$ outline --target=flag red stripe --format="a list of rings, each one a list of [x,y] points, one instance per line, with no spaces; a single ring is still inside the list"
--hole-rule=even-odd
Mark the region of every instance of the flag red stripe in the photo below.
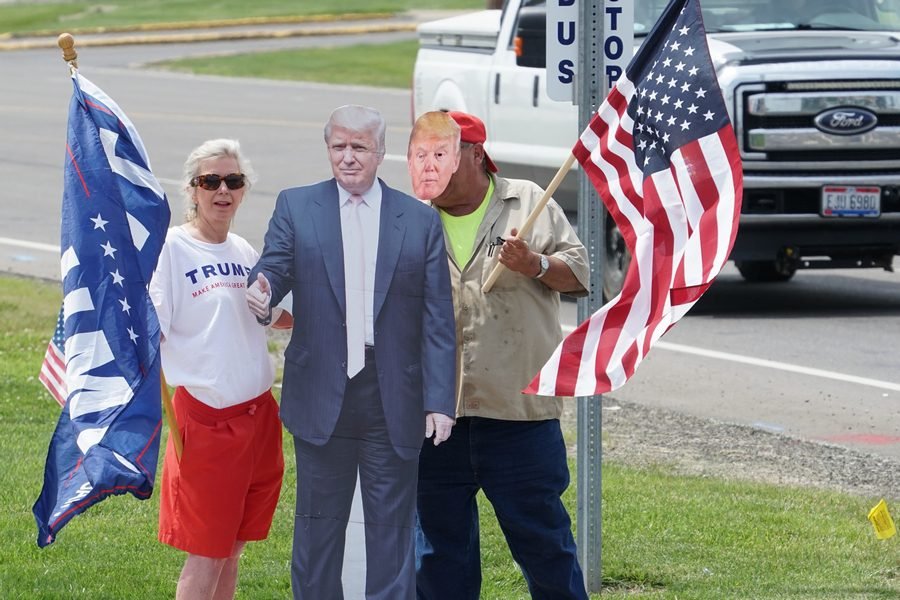
[[[77,161],[70,147],[67,142],[66,149],[72,164],[83,188],[86,197],[90,197],[90,191],[87,186],[81,170],[78,165]]]
[[[114,112],[107,107],[102,104],[95,102],[90,98],[86,96],[85,101],[86,105],[91,108],[107,114],[111,116],[119,117]],[[120,123],[121,126],[121,120]]]
[[[559,375],[555,379],[553,395],[568,396],[573,395],[579,372],[589,322],[585,321],[563,340],[558,369]]]
[[[703,268],[701,282],[709,280],[718,245],[718,216],[714,210],[716,201],[719,197],[719,193],[708,167],[707,161],[698,141],[693,141],[684,146],[679,150],[688,166],[689,182],[704,209],[696,235],[700,241],[700,261]]]
[[[597,136],[597,142],[601,161],[614,169],[621,192],[615,195],[627,199],[639,212],[643,209],[641,199],[632,184],[628,162],[608,146],[608,135],[611,129],[617,134],[613,137],[621,146],[619,150],[632,153],[633,137],[620,127],[611,128],[601,116],[614,121],[621,118],[627,108],[630,97],[624,97],[616,86],[607,99],[609,106],[592,118],[589,127]],[[605,171],[600,167],[582,141],[578,140],[573,152],[596,188],[612,217],[617,223],[626,243],[633,246],[635,239],[634,229],[610,193],[610,182]],[[558,372],[567,375],[555,379],[555,395],[573,396],[582,361],[587,332],[590,320],[571,333],[562,344]],[[615,347],[615,340],[606,332],[605,339],[601,339],[596,362],[609,360]]]
[[[81,502],[76,505],[72,505],[69,509],[62,513],[49,524],[49,529],[54,530],[58,524],[65,521],[70,514],[77,513],[84,507],[89,506],[97,501],[98,496],[101,500],[104,497],[114,493],[119,493],[130,492],[137,497],[141,498],[148,497],[152,494],[152,490],[145,491],[134,485],[119,485],[106,489],[98,490],[84,498]]]
[[[648,301],[648,310],[641,328],[645,335],[635,335],[631,346],[623,357],[621,366],[627,379],[633,374],[643,356],[649,351],[649,338],[646,334],[646,324],[660,321],[665,313],[668,305],[668,292],[672,276],[673,265],[670,258],[674,253],[674,236],[670,224],[670,217],[653,177],[648,177],[644,182],[644,201],[646,209],[646,215],[653,237],[652,252],[649,256],[649,262],[638,261],[638,268],[645,270],[643,280],[649,282],[650,290]]]
[[[628,302],[620,302],[613,305],[607,313],[603,329],[600,334],[600,341],[594,367],[596,380],[596,387],[613,388],[610,376],[610,371],[616,370],[617,365],[612,363],[613,354],[623,332],[623,328],[631,311],[632,304]],[[633,292],[627,291],[623,288],[622,299],[633,298]],[[627,275],[637,274],[636,270],[631,270]],[[630,288],[635,287],[631,284]]]
[[[44,384],[45,387],[50,394],[60,406],[64,406],[65,401],[64,400],[65,396],[63,390],[57,387],[52,379],[45,376],[43,370],[39,375],[39,381]]]
[[[63,407],[68,393],[66,383],[65,374],[66,374],[64,361],[59,351],[51,340],[49,344],[40,370],[38,379],[59,404]]]
[[[740,158],[740,152],[734,132],[730,123],[719,131],[718,135],[724,151],[731,173],[733,194],[734,194],[733,209],[731,216],[731,227],[729,239],[727,246],[728,250],[732,248],[737,234],[741,208],[741,204],[743,189],[743,175],[742,164]]]

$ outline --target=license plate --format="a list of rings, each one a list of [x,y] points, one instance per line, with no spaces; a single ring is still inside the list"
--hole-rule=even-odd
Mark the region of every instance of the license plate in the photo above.
[[[822,187],[821,210],[821,215],[825,217],[880,217],[880,208],[881,188],[877,186],[844,186],[832,185]]]

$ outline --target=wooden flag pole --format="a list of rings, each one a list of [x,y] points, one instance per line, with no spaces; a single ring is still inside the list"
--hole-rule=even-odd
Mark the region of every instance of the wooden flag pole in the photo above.
[[[166,421],[169,428],[169,435],[173,442],[177,460],[180,462],[183,450],[183,444],[174,411],[166,379],[164,373],[160,369],[160,380],[163,410],[164,410]]]
[[[179,429],[174,414],[174,410],[164,374],[160,369],[160,380],[162,403],[165,416],[173,441],[177,459],[180,461],[182,453],[183,447]],[[68,33],[63,33],[58,36],[57,42],[63,53],[63,59],[69,66],[72,74],[78,69],[77,60],[77,53],[74,48],[75,44],[73,36]]]
[[[553,178],[539,201],[519,230],[515,239],[520,239],[528,234],[533,226],[535,221],[550,199],[570,169],[575,160],[575,156],[571,153],[565,162]],[[490,291],[498,278],[505,268],[503,264],[497,262],[482,287],[482,292],[486,294]]]

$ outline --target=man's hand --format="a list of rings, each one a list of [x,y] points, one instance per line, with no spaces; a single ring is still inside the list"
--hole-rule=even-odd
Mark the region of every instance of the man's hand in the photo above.
[[[271,287],[266,277],[261,273],[259,273],[257,279],[246,291],[246,298],[249,310],[260,320],[264,321],[270,318]]]
[[[511,237],[506,239],[505,243],[501,246],[498,258],[500,263],[510,270],[516,272],[520,273],[528,277],[534,277],[540,272],[540,259],[538,255],[530,250],[526,242],[518,239],[514,239],[518,232],[517,228],[511,228]]]
[[[440,413],[426,413],[426,420],[425,439],[434,436],[433,444],[437,447],[441,442],[445,441],[450,437],[451,429],[455,421],[448,416]]]

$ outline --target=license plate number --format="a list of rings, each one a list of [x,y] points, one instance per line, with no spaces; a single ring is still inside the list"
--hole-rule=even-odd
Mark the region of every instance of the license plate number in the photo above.
[[[880,208],[881,188],[877,186],[842,186],[835,185],[822,187],[821,210],[821,215],[825,217],[880,217]]]

